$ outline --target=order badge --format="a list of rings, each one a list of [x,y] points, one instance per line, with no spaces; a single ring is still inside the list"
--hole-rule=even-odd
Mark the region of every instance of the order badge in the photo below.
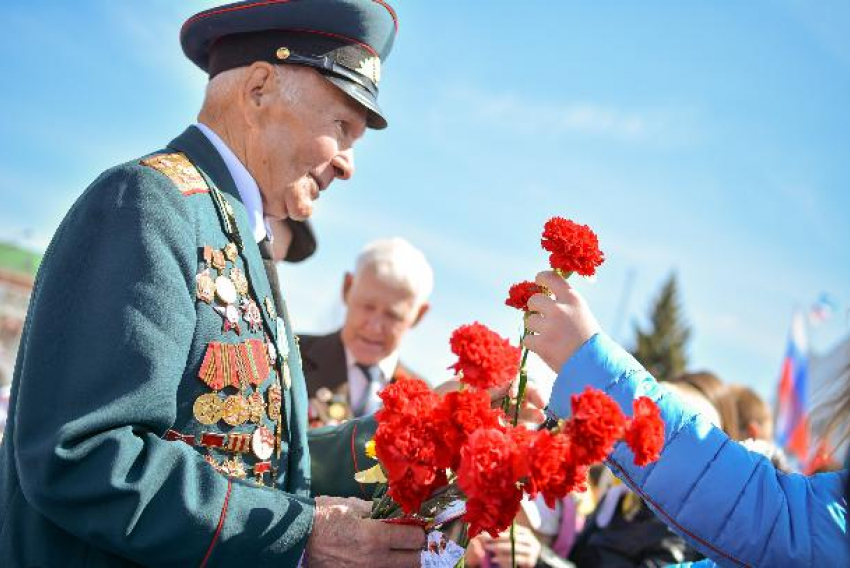
[[[286,332],[286,326],[282,317],[278,317],[276,322],[277,332],[277,345],[279,354],[285,361],[288,357],[290,352],[288,338]]]

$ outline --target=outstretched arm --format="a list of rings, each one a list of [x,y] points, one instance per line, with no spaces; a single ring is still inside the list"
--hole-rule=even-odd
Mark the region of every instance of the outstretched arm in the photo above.
[[[528,305],[540,315],[530,317],[529,328],[537,334],[527,338],[527,346],[541,356],[558,374],[548,408],[556,417],[568,417],[571,396],[582,391],[587,385],[603,390],[617,401],[626,414],[631,414],[633,399],[645,395],[657,402],[666,425],[664,448],[657,463],[642,468],[633,465],[631,450],[620,442],[606,462],[610,469],[644,499],[662,520],[706,555],[722,565],[783,566],[850,565],[850,545],[846,533],[847,504],[844,494],[847,471],[809,477],[778,472],[767,459],[739,445],[698,415],[684,408],[674,396],[659,386],[650,374],[615,342],[602,333],[582,298],[570,285],[549,271],[538,276],[538,283],[549,288],[555,298],[536,295]]]

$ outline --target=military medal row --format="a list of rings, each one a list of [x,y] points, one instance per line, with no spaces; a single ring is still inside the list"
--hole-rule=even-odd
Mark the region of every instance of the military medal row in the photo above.
[[[205,454],[204,459],[219,472],[232,477],[241,478],[246,478],[250,468],[259,484],[264,484],[264,474],[274,471],[269,460],[274,452],[276,440],[274,435],[267,427],[261,426],[250,432],[230,433],[204,432],[199,435],[184,434],[170,429],[164,434],[164,439],[170,441],[181,441],[190,446],[222,451],[232,455],[220,461],[210,454]],[[259,461],[252,466],[246,466],[240,456],[251,452]]]
[[[214,311],[222,317],[224,333],[232,330],[241,335],[240,318],[246,322],[250,331],[259,331],[262,327],[262,315],[256,302],[249,296],[249,285],[246,275],[236,264],[238,253],[236,245],[229,242],[223,249],[214,249],[208,245],[203,247],[203,256],[205,265],[196,276],[196,299],[212,305],[215,301]],[[233,264],[228,275],[225,275],[228,260]],[[212,270],[217,271],[217,276],[213,279]]]
[[[255,392],[247,396],[240,393],[227,396],[223,399],[216,393],[208,393],[200,395],[193,404],[193,416],[200,423],[208,426],[216,424],[221,420],[231,426],[239,426],[249,422],[257,424],[262,422],[267,410],[269,419],[277,423],[281,418],[281,411],[282,395],[280,387],[273,385],[266,390],[268,404],[261,393]]]

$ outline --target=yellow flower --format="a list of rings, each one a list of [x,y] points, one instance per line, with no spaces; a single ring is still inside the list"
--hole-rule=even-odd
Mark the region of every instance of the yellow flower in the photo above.
[[[365,447],[365,452],[367,456],[373,459],[377,459],[376,453],[375,440],[373,439],[366,442]]]

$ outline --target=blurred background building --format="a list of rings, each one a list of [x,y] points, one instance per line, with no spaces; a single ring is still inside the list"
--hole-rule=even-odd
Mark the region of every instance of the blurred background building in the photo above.
[[[28,304],[36,272],[41,259],[41,255],[12,244],[0,242],[0,437],[4,430],[8,405],[9,389]]]

